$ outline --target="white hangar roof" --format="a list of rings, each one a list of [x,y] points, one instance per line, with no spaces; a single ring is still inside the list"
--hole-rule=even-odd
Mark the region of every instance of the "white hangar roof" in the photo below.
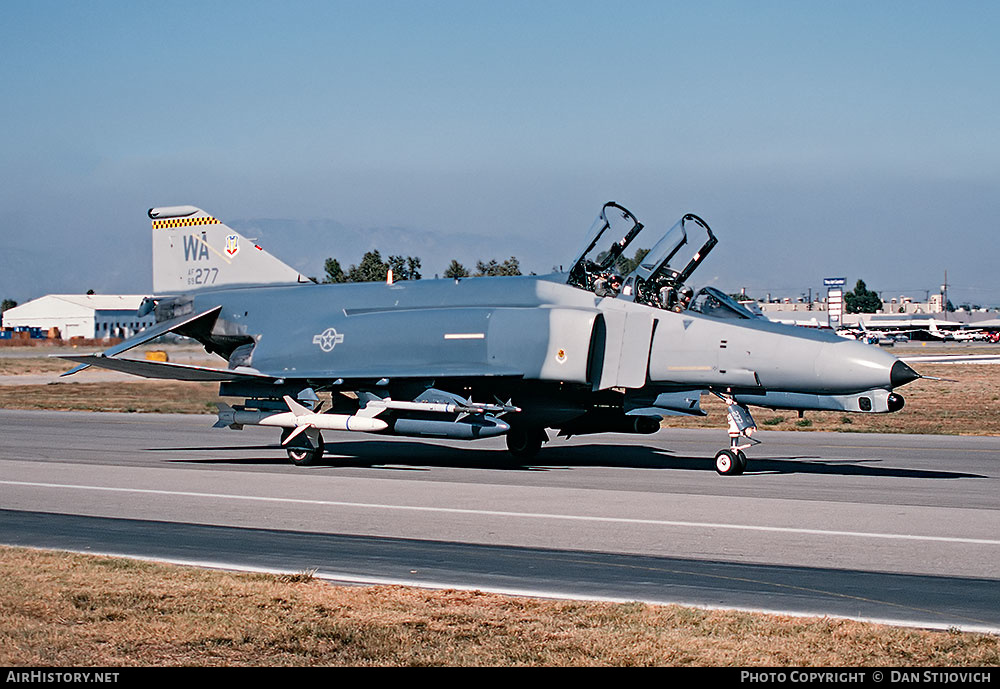
[[[145,295],[65,295],[53,294],[38,298],[7,310],[4,314],[5,323],[7,318],[14,319],[41,317],[92,316],[95,312],[106,311],[136,311]]]

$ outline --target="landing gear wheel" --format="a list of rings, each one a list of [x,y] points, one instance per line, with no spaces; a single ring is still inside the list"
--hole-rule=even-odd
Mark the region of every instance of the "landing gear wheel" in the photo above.
[[[738,450],[737,453],[737,459],[739,463],[738,473],[743,474],[747,467],[748,462],[748,458],[742,450]]]
[[[536,455],[547,438],[544,430],[540,428],[526,427],[513,427],[506,435],[506,442],[508,450],[512,456],[521,459],[530,459]]]
[[[745,463],[740,461],[739,457],[740,451],[720,450],[715,457],[715,462],[716,470],[720,475],[731,476],[742,474]]]
[[[293,445],[286,448],[287,455],[292,464],[299,466],[309,466],[320,462],[324,456],[325,445],[321,434],[317,434],[316,446],[312,446],[309,439],[303,434],[293,441]],[[281,436],[282,443],[290,434],[292,429],[283,429]]]

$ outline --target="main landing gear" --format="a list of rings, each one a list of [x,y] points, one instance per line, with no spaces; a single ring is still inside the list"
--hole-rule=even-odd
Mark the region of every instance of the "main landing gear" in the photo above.
[[[289,442],[293,429],[284,427],[281,434],[281,444],[285,446],[288,458],[295,466],[307,466],[319,463],[323,458],[325,446],[321,433],[315,429],[310,429],[304,432],[300,433]]]
[[[727,415],[729,426],[730,448],[719,451],[715,457],[716,470],[720,475],[729,476],[742,475],[746,469],[748,461],[744,450],[760,442],[750,437],[758,429],[748,409],[743,405],[739,404],[730,396],[716,393],[727,405]]]
[[[508,450],[513,457],[520,459],[529,459],[534,457],[539,451],[543,444],[548,441],[548,437],[543,428],[517,425],[512,427],[505,436]]]

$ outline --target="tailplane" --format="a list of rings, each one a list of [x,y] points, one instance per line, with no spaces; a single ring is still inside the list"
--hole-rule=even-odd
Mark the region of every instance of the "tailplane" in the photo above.
[[[157,294],[185,292],[205,287],[225,285],[291,283],[308,281],[299,272],[265,251],[261,247],[202,210],[193,206],[151,208],[147,213],[152,221],[153,251],[153,291]]]

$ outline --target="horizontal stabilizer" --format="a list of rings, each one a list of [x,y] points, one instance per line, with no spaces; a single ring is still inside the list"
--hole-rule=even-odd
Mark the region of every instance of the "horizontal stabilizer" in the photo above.
[[[221,306],[217,306],[211,309],[195,314],[186,315],[156,324],[127,339],[119,344],[95,356],[106,358],[114,356],[146,343],[160,336],[192,324],[203,319],[214,321],[221,310]],[[69,376],[86,368],[92,364],[87,363],[78,366],[64,373],[60,377]]]
[[[234,381],[257,381],[262,382],[274,380],[274,378],[251,370],[232,370],[182,364],[106,357],[97,355],[61,355],[60,358],[80,363],[148,378],[211,382]]]

